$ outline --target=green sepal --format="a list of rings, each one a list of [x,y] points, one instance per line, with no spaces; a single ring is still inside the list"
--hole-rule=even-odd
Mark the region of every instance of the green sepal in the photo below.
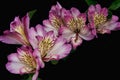
[[[35,9],[33,10],[32,10],[28,12],[30,19],[31,19],[37,10]]]
[[[85,0],[88,6],[97,4],[97,1],[93,0]]]
[[[117,10],[120,6],[120,0],[116,0],[113,2],[112,3],[109,8],[111,10]]]
[[[54,65],[58,64],[58,61],[57,60],[53,60],[50,62]]]

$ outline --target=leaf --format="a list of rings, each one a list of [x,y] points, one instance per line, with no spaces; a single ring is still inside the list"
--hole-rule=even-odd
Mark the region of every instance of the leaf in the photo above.
[[[39,80],[43,80],[40,78],[36,79]]]
[[[111,19],[112,15],[112,13],[109,9],[107,18],[110,19]]]
[[[93,5],[97,4],[97,1],[93,0],[85,0],[86,2],[89,6],[92,5]]]
[[[33,74],[29,74],[29,77],[25,80],[32,80],[32,78]]]
[[[28,80],[32,80],[32,77],[27,78],[29,79],[25,79]]]
[[[76,52],[75,51],[75,49],[73,49],[69,52],[72,53]]]
[[[36,9],[28,12],[30,19],[31,19],[37,10]]]
[[[59,62],[56,60],[52,60],[51,63],[55,65]]]
[[[24,74],[23,76],[22,74],[22,79],[20,80],[24,80],[28,79],[29,75],[28,74]]]
[[[120,0],[116,0],[110,5],[109,9],[112,10],[117,10],[120,6]]]

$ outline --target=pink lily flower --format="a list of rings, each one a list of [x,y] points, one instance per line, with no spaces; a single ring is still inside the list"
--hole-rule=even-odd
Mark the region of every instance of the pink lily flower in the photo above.
[[[44,67],[44,63],[42,62],[41,57],[42,56],[38,55],[38,51],[36,50],[32,51],[32,49],[27,47],[21,47],[23,48],[18,48],[17,51],[17,53],[13,53],[8,56],[8,63],[6,65],[7,70],[12,73],[17,74],[22,74],[20,75],[25,74],[35,73],[34,74],[32,78],[32,80],[37,80],[37,79],[39,72],[41,66],[43,68]]]
[[[62,13],[62,10],[66,10],[63,8],[62,7],[57,1],[57,4],[52,6],[50,11],[49,12],[49,19],[45,20],[43,20],[43,25],[45,26],[45,30],[48,31],[46,32],[53,31],[56,36],[60,35],[59,34],[58,31],[60,27],[60,26],[64,25],[63,20],[62,21],[63,15],[66,13]]]
[[[53,31],[46,32],[44,29],[44,27],[40,25],[38,25],[34,28],[32,28],[31,27],[30,32],[32,35],[31,39],[30,37],[30,42],[32,46],[34,49],[38,49],[39,53],[39,55],[41,55],[43,61],[47,62],[53,60],[57,60],[61,59],[65,57],[70,53],[71,49],[71,45],[66,43],[66,40],[61,37],[56,38],[56,37],[53,32]]]
[[[29,22],[29,17],[27,13],[22,19],[21,21],[19,18],[20,17],[15,17],[14,22],[13,20],[10,24],[10,30],[8,30],[4,31],[4,34],[0,36],[0,41],[4,42],[2,43],[13,44],[19,44],[26,45],[30,45],[29,41],[28,40],[29,37],[28,36]]]
[[[93,6],[95,5],[91,5],[88,10],[88,17],[90,24],[91,28],[93,29],[92,32],[93,34],[97,36],[97,33],[103,34],[107,33],[111,33],[111,31],[118,30],[120,29],[120,22],[117,22],[119,18],[117,16],[113,15],[112,14],[112,18],[110,19],[107,18],[108,14],[108,9],[106,8],[101,8],[101,7],[98,3],[97,5]]]
[[[86,14],[84,13],[80,13],[78,9],[74,8],[71,8],[71,10],[67,12],[68,13],[64,16],[64,20],[65,26],[62,26],[59,31],[62,36],[63,37],[68,41],[66,42],[71,42],[72,45],[75,50],[77,46],[81,45],[81,44],[84,38],[84,40],[90,40],[94,38],[94,34],[93,36],[89,28],[86,24]]]

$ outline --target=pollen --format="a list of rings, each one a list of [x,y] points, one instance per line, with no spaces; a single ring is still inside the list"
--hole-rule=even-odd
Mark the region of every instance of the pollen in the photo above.
[[[98,14],[96,13],[93,19],[94,19],[94,23],[97,28],[99,25],[100,25],[105,23],[107,19],[106,16],[105,16],[102,14]]]
[[[51,21],[52,25],[57,29],[59,29],[59,27],[63,24],[61,19],[55,16],[54,16],[52,20]]]
[[[34,71],[36,69],[37,65],[37,64],[34,57],[33,56],[29,54],[24,52],[23,55],[22,54],[19,58],[22,63],[27,66],[26,69],[28,71]]]
[[[74,33],[79,33],[80,29],[84,27],[85,25],[85,20],[81,17],[79,18],[75,18],[77,19],[72,18],[68,23],[67,25],[71,31],[76,32]]]
[[[42,57],[44,57],[48,52],[49,51],[51,50],[54,45],[54,40],[48,37],[45,37],[39,44],[39,50],[41,53]]]
[[[74,31],[76,27],[76,23],[74,19],[73,18],[71,19],[70,20],[67,24],[67,25],[71,31]]]
[[[79,18],[76,20],[77,28],[79,29],[84,27],[85,25],[85,20],[83,18]]]

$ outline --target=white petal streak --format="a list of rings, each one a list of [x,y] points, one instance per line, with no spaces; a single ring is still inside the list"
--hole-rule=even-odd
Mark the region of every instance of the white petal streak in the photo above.
[[[38,42],[36,38],[37,34],[35,30],[35,28],[31,27],[29,31],[29,35],[31,37],[29,39],[30,43],[34,49],[37,48],[37,44]]]
[[[61,27],[60,30],[61,35],[62,33],[62,37],[66,39],[68,43],[69,41],[70,43],[71,38],[75,36],[75,33],[74,33],[66,27]]]
[[[17,53],[13,53],[8,56],[8,60],[14,62],[20,62],[17,56],[18,56]]]
[[[79,37],[78,37],[77,41],[75,37],[73,37],[72,39],[71,37],[71,41],[73,48],[74,49],[75,49],[80,45],[81,45],[83,40]]]
[[[90,30],[89,31],[88,27],[85,27],[81,29],[81,33],[78,35],[85,40],[90,40],[94,38],[94,36]]]
[[[56,43],[52,49],[45,58],[48,58],[50,60],[54,59],[57,60],[61,59],[65,57],[69,54],[71,49],[71,45],[69,44],[65,44],[66,41],[61,37],[59,38],[58,39]]]
[[[12,73],[17,74],[21,74],[20,70],[24,67],[24,65],[20,63],[14,62],[8,62],[6,65],[7,70],[11,72]]]

